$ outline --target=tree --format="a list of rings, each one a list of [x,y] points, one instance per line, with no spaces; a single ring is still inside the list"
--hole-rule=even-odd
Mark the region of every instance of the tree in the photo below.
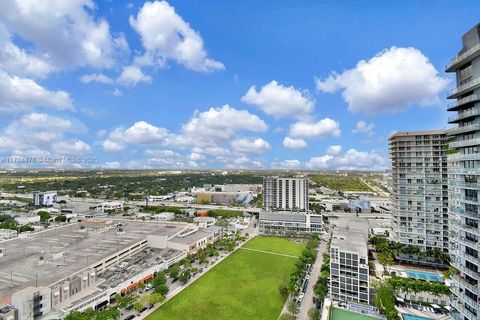
[[[313,320],[320,319],[320,310],[316,308],[311,308],[308,312],[308,316]]]
[[[285,283],[281,283],[279,287],[279,289],[280,293],[285,300],[289,295],[289,291],[288,287]]]
[[[191,276],[190,270],[188,269],[186,269],[186,270],[182,272],[182,273],[179,277],[180,283],[181,281],[183,285],[184,284],[187,283]]]
[[[283,315],[282,313],[278,319],[279,320],[295,320],[296,318],[295,316],[289,313],[283,313]]]
[[[175,279],[175,281],[178,277],[179,273],[179,268],[178,264],[175,264],[168,270],[170,278]]]
[[[38,211],[37,215],[41,216],[40,217],[41,222],[43,222],[47,221],[51,218],[51,214],[47,211]]]
[[[67,220],[66,216],[64,215],[60,215],[55,218],[55,222],[66,222]]]
[[[144,304],[140,301],[141,299],[135,303],[134,308],[137,312],[141,312],[145,307]]]
[[[290,312],[292,314],[296,314],[297,312],[297,306],[296,302],[292,300],[288,303],[287,308],[288,312]]]

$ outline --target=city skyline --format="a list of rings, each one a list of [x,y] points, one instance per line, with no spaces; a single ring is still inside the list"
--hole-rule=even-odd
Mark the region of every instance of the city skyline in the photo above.
[[[436,6],[424,4],[380,5],[374,2],[361,6],[352,1],[341,4],[305,2],[299,3],[282,3],[272,9],[267,3],[244,3],[240,6],[224,5],[208,2],[186,4],[176,1],[137,2],[81,1],[60,5],[47,10],[30,3],[11,0],[0,3],[1,56],[0,69],[0,157],[91,156],[98,158],[97,166],[108,168],[156,168],[353,169],[382,170],[390,167],[387,139],[392,132],[447,128],[446,92],[455,86],[454,76],[444,73],[444,67],[458,51],[460,36],[477,22],[474,14],[479,5],[473,1],[443,2]],[[449,22],[448,17],[456,13],[463,16],[462,21]],[[34,16],[45,23],[39,30]],[[58,36],[58,28],[65,31]]]

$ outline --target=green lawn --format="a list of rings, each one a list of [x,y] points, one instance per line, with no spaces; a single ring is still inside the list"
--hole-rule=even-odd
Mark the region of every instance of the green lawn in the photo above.
[[[332,320],[367,320],[376,319],[376,318],[352,312],[347,311],[345,310],[333,308],[333,313]]]
[[[304,245],[300,243],[291,241],[284,238],[263,236],[258,236],[253,239],[244,245],[245,248],[268,251],[271,252],[291,255],[300,256],[301,252],[304,248]]]
[[[288,257],[244,250],[238,250],[227,258],[149,316],[146,320],[177,319],[207,320],[216,319],[240,320],[247,319],[267,319],[276,320],[281,312],[284,302],[279,290],[279,285],[283,282],[288,282],[289,276],[297,259]],[[276,238],[262,238],[259,243],[264,243],[263,250],[269,241],[278,243]],[[287,253],[292,254],[292,249]]]

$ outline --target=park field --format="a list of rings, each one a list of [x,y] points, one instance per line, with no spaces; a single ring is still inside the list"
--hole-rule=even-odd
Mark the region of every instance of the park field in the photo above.
[[[260,237],[251,240],[244,247],[250,246],[249,250],[240,248],[165,304],[148,316],[147,320],[179,319],[194,320],[229,319],[233,320],[254,319],[277,320],[284,304],[284,300],[279,291],[280,283],[287,283],[297,258],[276,254],[278,253],[299,256],[304,244],[290,242],[289,240],[278,238]],[[261,252],[252,250],[260,250],[269,252]]]

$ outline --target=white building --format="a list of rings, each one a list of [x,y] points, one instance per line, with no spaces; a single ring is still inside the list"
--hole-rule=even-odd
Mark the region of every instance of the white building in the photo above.
[[[28,287],[24,289],[16,292],[12,295],[11,300],[17,311],[18,320],[29,320],[38,318],[50,312],[51,308],[51,292],[50,288],[44,287]]]
[[[259,230],[263,233],[270,234],[290,232],[306,233],[313,232],[319,232],[323,231],[323,223],[322,216],[317,214],[310,214],[303,212],[277,211],[263,211],[259,213]]]
[[[285,210],[308,211],[308,205],[309,183],[307,178],[292,178],[271,176],[273,177],[263,177],[263,206],[266,211],[277,210]]]
[[[52,206],[57,203],[57,191],[49,191],[45,192],[33,192],[33,199],[34,205],[39,206]]]
[[[152,217],[154,220],[161,221],[170,221],[174,219],[175,217],[175,213],[171,212],[163,212],[156,214],[152,215]]]
[[[23,216],[17,216],[15,217],[15,221],[19,224],[23,225],[25,224],[29,224],[40,223],[41,218],[39,215],[29,216],[25,216],[21,215]]]
[[[346,302],[350,301],[359,303],[370,304],[370,289],[368,259],[368,249],[367,245],[368,237],[368,225],[366,221],[359,222],[350,220],[344,220],[334,230],[330,250],[330,297],[332,300]]]
[[[196,253],[199,249],[204,248],[209,244],[215,242],[215,240],[223,234],[223,228],[215,226],[213,226],[203,229],[198,228],[185,230],[179,233],[174,237],[168,240],[168,247],[173,249],[185,251],[189,254]]]
[[[0,240],[4,240],[13,238],[17,237],[17,232],[16,230],[6,229],[0,229]]]
[[[97,205],[96,210],[100,212],[117,211],[123,210],[123,208],[124,202],[120,201],[113,201],[111,202],[107,202],[101,203]]]

